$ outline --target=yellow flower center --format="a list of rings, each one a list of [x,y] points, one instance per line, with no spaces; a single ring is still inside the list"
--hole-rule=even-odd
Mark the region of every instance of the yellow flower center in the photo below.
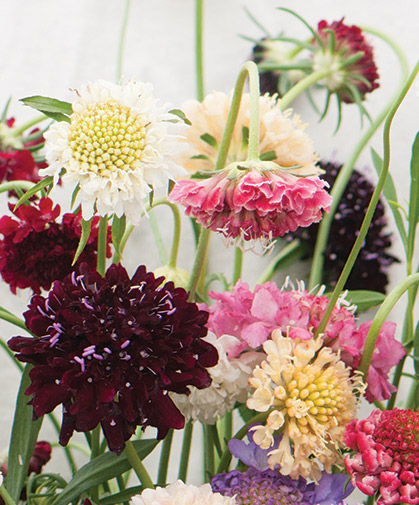
[[[74,158],[80,162],[82,168],[104,177],[117,170],[134,170],[138,164],[145,146],[146,134],[146,126],[144,118],[138,115],[134,115],[128,107],[118,104],[113,99],[104,103],[94,104],[80,112],[74,112],[71,116],[71,125],[70,144]]]

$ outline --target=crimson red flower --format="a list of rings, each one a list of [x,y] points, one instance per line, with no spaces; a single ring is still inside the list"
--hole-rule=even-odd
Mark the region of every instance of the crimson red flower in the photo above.
[[[395,409],[388,411],[377,410],[373,411],[366,420],[353,420],[347,425],[344,437],[345,442],[356,454],[345,456],[345,466],[351,477],[352,482],[364,493],[370,496],[379,494],[377,505],[392,505],[398,503],[405,503],[415,505],[419,504],[419,412],[408,410]]]
[[[72,263],[81,235],[80,217],[70,213],[63,215],[61,223],[55,222],[60,213],[59,205],[53,206],[53,202],[48,198],[43,198],[38,202],[27,206],[21,205],[14,213],[15,218],[8,216],[0,217],[0,232],[4,237],[0,242],[0,273],[4,281],[8,283],[12,292],[16,293],[17,288],[31,288],[34,293],[40,293],[41,288],[48,291],[55,280],[60,280],[72,271]],[[90,237],[78,262],[86,262],[93,266],[96,262],[97,236],[97,218],[92,223]],[[111,251],[109,246],[106,254],[110,257]]]
[[[35,294],[24,316],[28,329],[39,338],[15,337],[9,341],[9,347],[17,353],[17,360],[34,364],[30,374],[31,384],[25,393],[33,396],[29,403],[33,406],[34,420],[51,411],[59,404],[63,404],[63,418],[60,435],[60,443],[66,446],[74,430],[86,432],[101,424],[110,449],[118,455],[139,424],[157,426],[161,439],[171,427],[178,429],[184,427],[184,418],[167,394],[170,390],[182,394],[188,394],[188,385],[204,388],[209,386],[211,381],[206,368],[216,365],[218,356],[214,347],[202,339],[207,333],[206,325],[208,313],[187,301],[188,293],[183,289],[174,287],[173,281],[162,285],[163,277],[157,278],[143,266],[139,267],[131,279],[122,265],[112,265],[103,278],[86,264],[82,264],[79,270],[56,282],[46,298]]]
[[[208,179],[197,181],[192,179],[177,181],[168,199],[186,206],[186,214],[193,217],[205,227],[221,233],[228,239],[238,239],[241,246],[244,241],[260,240],[264,246],[269,244],[271,240],[290,231],[294,231],[300,226],[304,227],[321,220],[323,210],[329,210],[331,198],[324,188],[328,184],[317,177],[298,177],[281,170],[260,172],[256,169],[243,170],[239,176],[232,178],[230,169],[226,169]]]
[[[38,173],[38,169],[46,167],[46,163],[38,164],[35,161],[30,151],[26,149],[20,150],[9,152],[0,152],[0,181],[27,180],[35,183],[41,180],[41,178]]]

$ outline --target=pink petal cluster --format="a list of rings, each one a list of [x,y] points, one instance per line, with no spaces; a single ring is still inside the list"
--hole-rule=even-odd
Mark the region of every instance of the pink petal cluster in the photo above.
[[[208,309],[210,313],[208,328],[218,336],[225,334],[233,335],[239,339],[238,344],[230,350],[229,357],[236,357],[245,350],[259,348],[270,336],[273,330],[279,328],[291,338],[312,339],[329,302],[328,297],[312,295],[303,289],[280,290],[275,283],[270,282],[256,286],[252,292],[246,283],[238,281],[231,292],[218,293],[214,292],[208,293],[217,302]],[[366,338],[371,322],[362,323],[358,328],[353,311],[339,303],[335,307],[324,332],[324,343],[335,351],[340,350],[342,360],[349,366],[355,369],[359,366]],[[392,367],[396,365],[405,354],[404,348],[394,337],[396,325],[390,322],[385,322],[380,330],[367,379],[366,397],[368,401],[388,399],[395,390],[394,386],[388,381],[388,374]]]
[[[213,231],[219,232],[228,238],[248,241],[261,239],[268,242],[272,239],[283,235],[300,227],[306,227],[321,220],[323,210],[327,211],[331,203],[331,197],[325,190],[327,183],[317,177],[298,177],[280,170],[259,172],[255,169],[249,169],[237,177],[230,177],[230,170],[224,170],[214,176],[204,180],[181,180],[176,183],[169,197],[170,201],[185,206],[187,215],[196,218],[197,222]]]
[[[377,505],[392,505],[398,503],[405,503],[413,505],[419,504],[419,412],[407,410],[395,409],[388,411],[381,411],[377,409],[373,411],[366,420],[353,420],[347,426],[343,441],[356,453],[352,456],[345,456],[345,466],[351,477],[352,483],[358,487],[362,492],[369,496],[379,494]]]

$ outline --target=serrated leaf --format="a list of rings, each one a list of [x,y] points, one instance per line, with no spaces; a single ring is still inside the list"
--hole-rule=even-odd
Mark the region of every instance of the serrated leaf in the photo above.
[[[46,187],[53,183],[53,177],[51,176],[47,176],[32,187],[32,188],[25,192],[25,193],[19,200],[15,206],[14,209],[15,210],[21,205],[28,201],[32,196]]]
[[[47,116],[57,121],[65,121],[69,122],[71,120],[68,116],[72,114],[72,107],[70,103],[56,99],[37,95],[38,96],[27,97],[20,100],[22,102],[26,105],[31,107],[41,112]]]
[[[265,161],[271,161],[275,160],[277,156],[275,151],[268,151],[266,152],[261,154],[260,156],[260,160]]]
[[[360,313],[380,305],[385,299],[385,294],[379,292],[366,290],[352,290],[354,291],[349,291],[345,297],[346,300],[352,304],[357,306],[357,309]]]
[[[92,221],[93,217],[91,219],[87,221],[83,219],[81,221],[82,232],[77,249],[75,255],[73,259],[72,266],[76,263],[83,251],[87,243],[90,236],[91,226]]]
[[[28,405],[28,397],[24,394],[30,383],[29,372],[33,365],[27,364],[22,375],[21,382],[17,398],[16,406],[8,457],[8,472],[4,482],[5,486],[15,503],[18,502],[27,474],[30,459],[32,456],[35,445],[42,422],[43,417],[33,422],[33,407]]]
[[[120,218],[114,215],[112,225],[112,241],[115,251],[113,262],[115,263],[119,263],[121,258],[122,251],[121,250],[121,242],[125,232],[126,226],[126,219],[125,214]]]
[[[101,455],[89,462],[79,469],[62,493],[61,492],[53,502],[53,505],[67,505],[74,500],[77,500],[80,495],[92,487],[97,486],[106,481],[116,477],[129,470],[131,466],[124,452],[119,457],[110,452]],[[148,439],[133,441],[133,445],[141,461],[155,448],[159,441]]]
[[[190,126],[191,125],[192,125],[191,121],[188,119],[183,111],[179,109],[173,109],[168,112],[178,117],[186,124]]]
[[[208,133],[204,133],[204,134],[200,136],[201,140],[202,140],[214,148],[217,148],[217,144],[218,145],[216,140],[213,136]]]
[[[388,172],[383,188],[383,194],[385,198],[390,205],[391,210],[400,236],[404,245],[405,249],[407,248],[407,235],[405,227],[402,216],[399,211],[397,194],[395,186],[391,176]],[[373,163],[378,175],[381,173],[383,160],[375,150],[371,147],[371,154]],[[397,205],[393,205],[395,201]]]
[[[419,132],[415,138],[412,148],[412,153],[410,165],[410,173],[411,177],[410,186],[409,213],[409,227],[408,238],[410,255],[413,255],[414,244],[415,242],[416,230],[419,218]]]

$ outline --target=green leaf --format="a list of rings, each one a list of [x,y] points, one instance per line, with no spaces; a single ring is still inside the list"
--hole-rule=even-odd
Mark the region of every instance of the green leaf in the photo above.
[[[118,493],[108,496],[100,498],[100,505],[113,505],[122,503],[130,501],[131,497],[137,494],[140,494],[143,489],[142,486],[134,486],[126,489]]]
[[[408,245],[409,247],[410,259],[413,255],[417,225],[419,218],[419,131],[412,146],[412,153],[410,167],[411,178],[410,185],[409,214]]]
[[[200,154],[199,155],[195,155],[190,158],[193,159],[197,159],[202,160],[209,161],[209,159],[206,155]]]
[[[384,196],[390,205],[397,228],[400,236],[404,245],[405,249],[407,248],[407,235],[405,227],[402,216],[399,209],[398,200],[395,186],[390,174],[388,173],[384,184],[383,191]],[[380,174],[382,167],[383,160],[373,148],[371,148],[371,154],[373,163],[378,175]]]
[[[32,416],[33,414],[33,408],[27,404],[29,398],[24,394],[30,383],[29,372],[33,365],[27,364],[23,373],[17,398],[16,407],[12,430],[11,440],[8,457],[8,472],[4,484],[15,503],[19,500],[22,488],[26,479],[30,459],[32,456],[35,445],[42,422],[43,417],[33,422]]]
[[[106,481],[116,477],[132,468],[124,452],[119,457],[110,452],[108,452],[97,457],[80,468],[63,492],[59,494],[53,502],[53,505],[67,505],[71,502],[78,499],[80,495],[92,487],[97,486]],[[137,452],[140,459],[143,460],[155,448],[159,441],[150,439],[136,440],[133,443],[134,448]]]
[[[70,122],[70,118],[68,116],[72,114],[72,107],[69,102],[65,102],[60,100],[42,96],[36,95],[38,96],[27,97],[20,100],[22,102],[26,105],[31,107],[41,112],[47,116],[57,121],[65,121]]]
[[[260,160],[265,161],[271,161],[275,160],[277,156],[275,151],[269,151],[262,153],[260,156]]]
[[[112,241],[115,251],[113,263],[119,263],[121,258],[122,251],[121,250],[121,245],[122,239],[124,235],[126,227],[126,219],[125,214],[120,218],[114,215],[112,226]]]
[[[385,298],[385,294],[378,292],[374,291],[362,290],[355,290],[351,291],[348,291],[348,293],[345,297],[346,300],[352,304],[357,306],[357,311],[363,312],[379,305],[383,302]]]
[[[168,112],[178,117],[186,124],[190,126],[191,125],[192,125],[191,121],[188,119],[183,111],[179,109],[173,109]]]
[[[213,136],[208,133],[204,133],[204,134],[200,136],[201,139],[212,147],[215,148],[217,148],[217,144],[218,145],[216,140]]]
[[[245,147],[247,147],[249,142],[249,129],[247,126],[243,126],[242,129],[242,145]]]
[[[93,217],[91,219],[87,221],[83,219],[81,220],[82,232],[76,252],[73,260],[72,265],[73,266],[77,261],[84,249],[90,236],[91,226],[92,221]]]
[[[252,419],[258,413],[255,411],[250,409],[245,405],[247,404],[242,404],[238,407],[238,411],[241,417],[245,423],[246,423]]]
[[[21,205],[25,203],[34,195],[53,183],[53,177],[51,176],[47,176],[32,187],[32,188],[25,192],[25,193],[19,200],[15,206],[14,210],[15,210]]]

